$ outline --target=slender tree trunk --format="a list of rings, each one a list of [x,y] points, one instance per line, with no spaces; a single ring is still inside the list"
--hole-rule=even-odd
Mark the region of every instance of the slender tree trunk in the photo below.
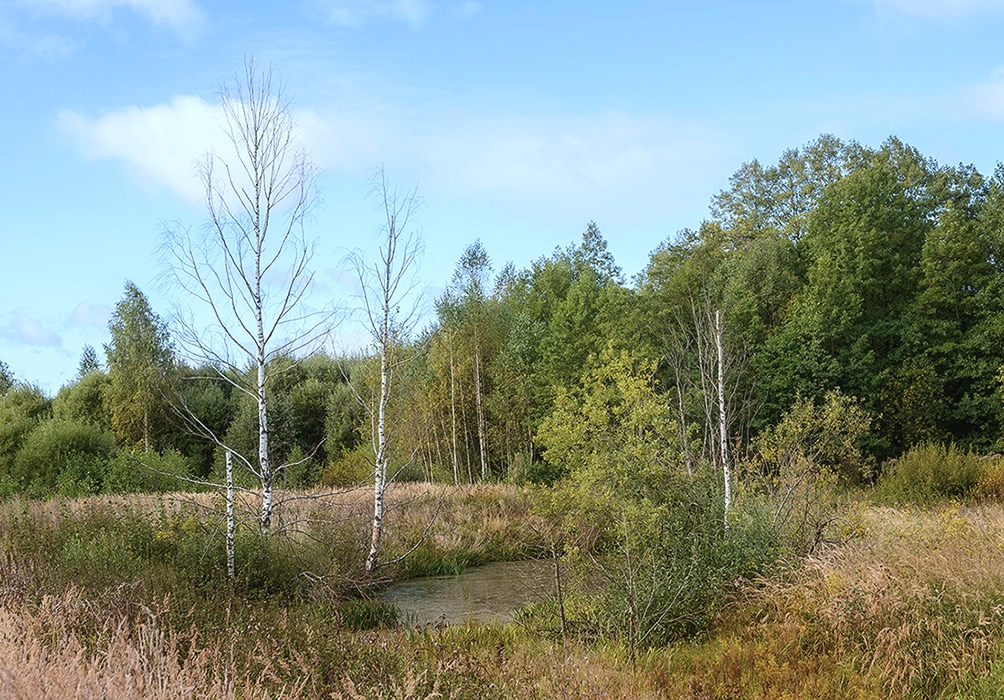
[[[452,463],[455,485],[459,485],[459,468],[458,455],[457,432],[456,399],[456,386],[453,347],[453,332],[451,329],[450,334],[449,356],[450,360],[450,391],[451,399],[450,408],[451,412],[452,450]]]
[[[668,354],[673,368],[678,408],[678,424],[682,449],[688,476],[693,477],[693,459],[690,448],[687,432],[687,425],[684,396],[684,381],[682,367],[685,349],[681,348],[679,352],[670,349]]]
[[[715,338],[717,361],[717,392],[718,398],[720,451],[724,481],[724,526],[727,531],[729,527],[729,513],[732,498],[731,487],[731,479],[728,448],[728,429],[726,403],[726,392],[724,376],[724,365],[723,332],[720,312],[716,310],[715,315]]]
[[[475,398],[478,432],[479,454],[481,474],[482,481],[486,481],[488,476],[487,443],[485,419],[482,400],[481,363],[478,335],[475,328],[474,338],[475,342],[475,377]]]
[[[377,446],[374,473],[374,512],[371,531],[371,541],[370,550],[365,565],[366,572],[371,573],[376,569],[380,548],[384,510],[384,499],[386,488],[387,460],[386,429],[386,412],[388,396],[388,368],[387,345],[389,341],[385,325],[380,355],[381,365],[381,385],[377,421]],[[385,306],[385,318],[389,318],[389,309]]]
[[[232,586],[235,580],[235,532],[234,509],[233,464],[231,450],[227,448],[226,454],[226,550],[228,579]]]
[[[692,299],[691,303],[694,326],[694,336],[696,344],[701,395],[704,403],[705,420],[703,427],[703,440],[704,450],[711,463],[719,464],[719,456],[714,432],[715,418],[714,380],[715,366],[714,352],[709,346],[714,340],[708,337],[714,333],[708,327],[712,321],[710,317],[710,309],[703,309],[699,312],[697,306]]]

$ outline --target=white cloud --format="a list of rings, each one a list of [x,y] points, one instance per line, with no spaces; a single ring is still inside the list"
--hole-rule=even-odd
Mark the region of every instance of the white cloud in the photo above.
[[[980,14],[997,13],[1004,13],[1004,0],[873,0],[877,9],[881,12],[889,11],[901,14],[909,15],[925,19],[951,19]]]
[[[681,206],[687,198],[706,198],[711,173],[730,157],[721,134],[699,124],[613,112],[576,116],[545,116],[529,114],[492,115],[441,106],[438,100],[430,100],[424,109],[357,96],[332,108],[308,108],[295,114],[307,152],[328,172],[352,173],[364,178],[379,164],[388,163],[395,171],[419,174],[428,193],[472,199],[483,198],[504,205],[512,201],[535,210],[612,206],[619,201],[627,210],[662,211],[671,200]],[[90,119],[73,112],[62,113],[57,123],[87,158],[118,160],[140,181],[163,186],[195,203],[204,196],[193,163],[208,150],[227,153],[219,134],[220,108],[195,97],[181,96],[168,103],[145,108],[133,106]]]
[[[682,164],[714,141],[713,134],[701,127],[657,119],[638,118],[619,111],[595,115],[561,118],[495,120],[485,123],[474,122],[458,133],[453,129],[434,135],[430,140],[427,157],[434,157],[435,153],[449,153],[453,163],[444,163],[455,176],[457,184],[471,190],[501,190],[513,193],[537,195],[617,192],[638,187],[646,181],[662,179],[659,174]]]
[[[81,302],[73,310],[70,315],[67,326],[75,328],[106,328],[113,311],[110,306],[103,304],[97,304]]]
[[[204,20],[204,11],[192,0],[32,0],[28,1],[22,0],[23,4],[38,13],[69,18],[76,20],[96,20],[107,21],[118,8],[125,8],[147,16],[153,23],[167,25],[182,33],[189,33],[198,29]]]
[[[197,97],[180,96],[168,103],[145,108],[133,106],[92,119],[71,111],[65,111],[57,118],[57,128],[72,139],[82,154],[89,158],[118,160],[125,164],[131,173],[143,180],[163,186],[189,200],[198,202],[204,193],[196,175],[196,163],[206,151],[220,143],[222,135],[218,127],[222,110]]]
[[[39,347],[62,348],[62,339],[57,334],[36,320],[23,315],[19,315],[0,326],[0,337],[17,345],[25,345],[33,347]]]
[[[380,19],[391,19],[404,21],[415,26],[423,24],[429,14],[430,10],[425,0],[311,0],[308,4],[308,8],[321,14],[327,21],[340,26],[355,27],[371,20]]]

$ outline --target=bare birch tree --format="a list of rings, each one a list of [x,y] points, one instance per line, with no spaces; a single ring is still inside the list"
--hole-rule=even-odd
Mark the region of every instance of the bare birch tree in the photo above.
[[[386,218],[382,226],[378,261],[368,265],[361,253],[356,252],[351,257],[359,279],[366,324],[380,362],[380,387],[374,400],[365,402],[371,416],[374,458],[373,467],[373,513],[370,547],[364,569],[369,573],[378,567],[385,512],[385,495],[389,482],[388,468],[390,436],[387,423],[387,411],[398,361],[395,350],[407,338],[418,311],[414,267],[423,248],[420,239],[407,231],[420,203],[415,190],[402,193],[388,183],[382,167],[373,177],[373,191]]]
[[[702,410],[697,421],[703,429],[703,458],[721,470],[724,486],[724,527],[729,528],[729,514],[732,504],[732,463],[730,455],[730,443],[746,397],[740,395],[744,387],[742,379],[746,364],[745,354],[729,346],[722,312],[714,308],[709,298],[699,301],[691,298],[688,312],[680,311],[664,332],[667,362],[673,373],[677,398],[678,426],[688,470],[692,474],[693,457],[689,447],[689,424],[686,396],[690,395],[698,401]]]
[[[286,465],[273,465],[269,450],[269,390],[273,359],[295,355],[316,345],[329,327],[330,313],[307,309],[307,296],[313,277],[310,267],[315,243],[305,236],[304,223],[316,201],[316,168],[298,141],[296,125],[281,80],[272,67],[262,68],[249,56],[240,71],[221,86],[222,128],[226,138],[225,153],[208,152],[199,164],[199,174],[204,188],[208,223],[197,233],[178,227],[167,231],[164,254],[170,264],[168,276],[195,306],[177,315],[177,337],[189,355],[201,363],[216,368],[219,375],[256,402],[258,418],[257,456],[233,454],[260,482],[260,529],[268,530],[274,509],[273,484]],[[221,437],[209,433],[204,436],[225,448]],[[206,427],[194,415],[192,425]]]

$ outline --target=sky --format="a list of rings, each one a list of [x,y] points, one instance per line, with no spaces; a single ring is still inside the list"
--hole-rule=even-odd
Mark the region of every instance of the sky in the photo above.
[[[423,202],[413,227],[426,243],[418,274],[431,299],[443,289],[465,247],[480,238],[497,272],[509,260],[519,268],[579,241],[589,222],[595,220],[628,280],[641,271],[656,246],[706,219],[711,199],[745,161],[770,162],[826,133],[874,147],[893,135],[943,164],[972,164],[989,176],[1004,155],[1004,0],[595,1],[591,0],[314,0],[219,2],[207,0],[0,0],[0,262],[0,357],[18,378],[53,392],[73,380],[85,344],[103,352],[109,320],[128,280],[136,284],[163,318],[185,299],[164,283],[164,229],[205,225],[206,214],[195,162],[219,143],[219,89],[251,55],[281,75],[303,145],[320,170],[320,204],[308,222],[307,234],[317,239],[315,300],[352,309],[359,295],[345,260],[349,251],[375,256],[381,219],[370,191],[375,168],[405,190],[416,188]],[[358,346],[359,331],[349,319],[333,332],[332,348]]]

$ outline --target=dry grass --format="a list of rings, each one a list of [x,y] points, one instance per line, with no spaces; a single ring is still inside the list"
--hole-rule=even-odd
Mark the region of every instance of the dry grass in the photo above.
[[[231,601],[225,614],[217,609],[226,598],[177,597],[142,581],[123,580],[87,590],[68,585],[38,595],[39,583],[56,580],[40,559],[17,559],[8,550],[0,559],[0,697],[23,698],[435,698],[794,698],[1004,697],[1004,506],[986,504],[919,509],[868,508],[859,513],[864,535],[848,544],[826,550],[781,578],[757,582],[741,590],[715,630],[702,639],[648,652],[632,665],[623,651],[538,637],[521,628],[464,627],[441,630],[379,629],[355,632],[340,622],[337,603]],[[504,486],[447,488],[405,484],[392,492],[387,544],[388,553],[409,546],[433,522],[419,557],[427,562],[500,557],[544,546],[549,524],[532,515],[530,494]],[[0,532],[11,517],[41,526],[97,513],[174,517],[219,505],[214,494],[108,497],[45,503],[17,501],[0,504]],[[280,526],[295,534],[316,523],[346,523],[365,532],[370,495],[360,490],[326,499],[304,499],[288,504]]]
[[[99,612],[94,604],[71,592],[59,598],[47,598],[36,611],[23,605],[0,606],[0,697],[25,700],[77,698],[136,699],[243,698],[394,698],[414,700],[421,698],[636,698],[640,700],[662,697],[649,678],[631,668],[619,654],[577,646],[566,651],[560,644],[529,639],[512,629],[468,627],[414,634],[399,629],[339,635],[338,651],[346,657],[333,680],[319,677],[325,661],[304,645],[291,662],[272,648],[290,641],[262,636],[249,664],[233,657],[238,629],[199,644],[163,629],[156,614],[150,613],[145,620],[131,622],[111,615],[95,635],[81,634]]]
[[[141,624],[109,620],[94,638],[86,638],[74,628],[75,617],[91,614],[93,606],[73,591],[58,598],[47,597],[36,611],[31,611],[25,605],[0,607],[0,697],[25,700],[82,698],[130,699],[221,698],[301,698],[307,677],[300,683],[276,690],[267,683],[269,667],[256,678],[242,678],[227,661],[225,649],[214,647],[182,653],[175,636],[163,631],[154,615]]]
[[[760,581],[714,637],[703,644],[678,646],[670,657],[670,667],[658,670],[672,696],[695,698],[825,698],[956,697],[979,680],[987,678],[1004,654],[1004,509],[999,504],[965,508],[953,504],[932,510],[873,508],[862,513],[867,533],[857,541],[823,552],[781,580]],[[999,687],[988,696],[1001,697],[1004,687]]]

